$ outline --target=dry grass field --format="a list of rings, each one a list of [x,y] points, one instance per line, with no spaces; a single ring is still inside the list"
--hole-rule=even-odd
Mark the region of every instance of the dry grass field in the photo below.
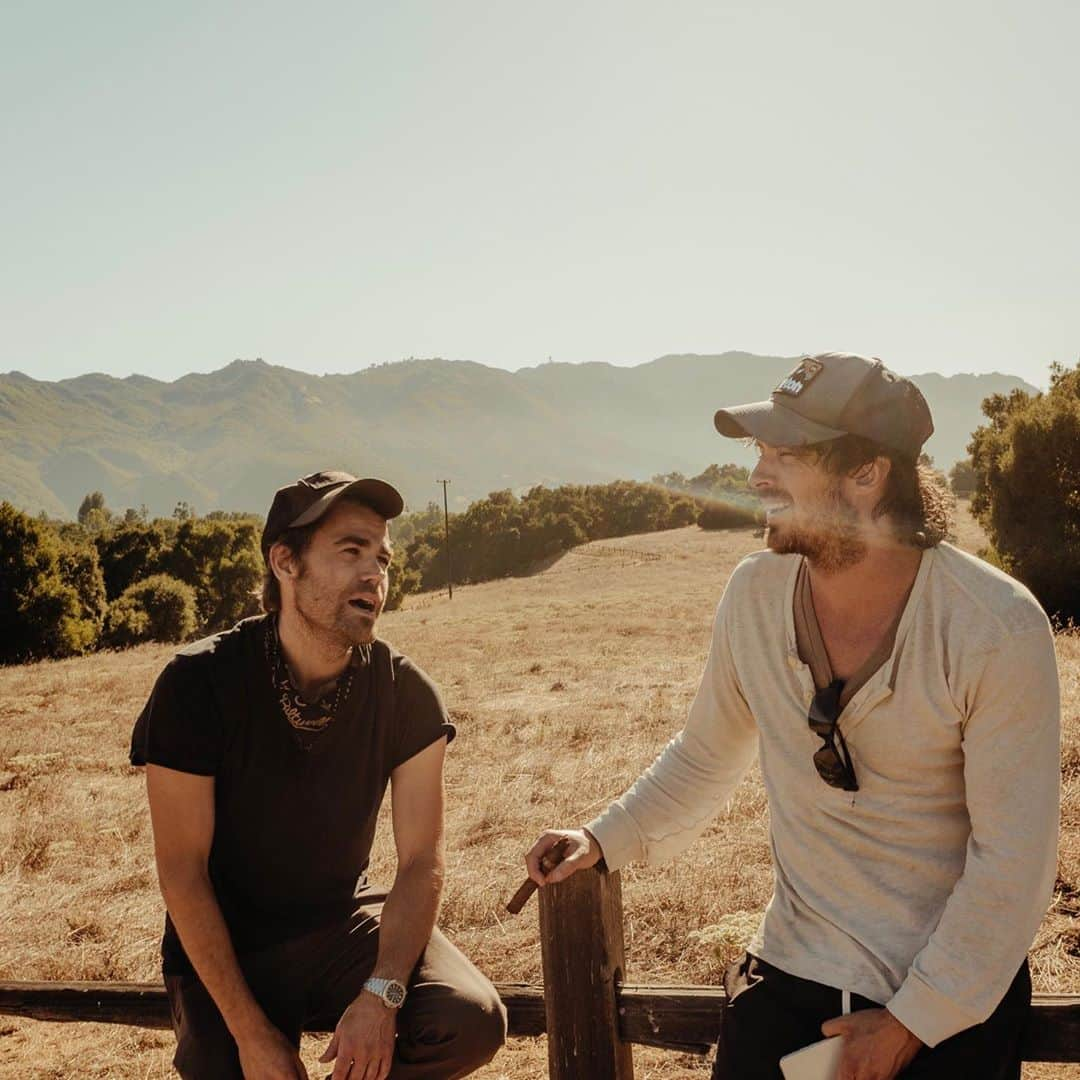
[[[737,559],[761,544],[748,532],[710,534],[691,528],[588,545],[532,577],[459,588],[450,603],[442,594],[417,597],[381,623],[381,633],[425,667],[439,681],[461,732],[449,756],[448,883],[441,922],[451,937],[497,981],[540,980],[536,902],[514,918],[502,906],[522,878],[522,852],[543,826],[581,823],[621,791],[679,727],[698,681],[718,594]],[[0,979],[155,979],[162,909],[155,881],[142,776],[126,764],[129,728],[170,649],[148,648],[0,671]],[[671,866],[624,873],[629,978],[639,982],[714,982],[747,936],[771,889],[761,780],[753,773],[703,839]],[[0,1017],[0,1077],[160,1078],[170,1076],[171,1035],[108,1026],[46,1024]],[[1080,992],[1080,635],[1061,635],[1058,642],[1065,705],[1064,806],[1058,892],[1034,946],[1033,963],[1037,989]],[[480,1077],[526,1080],[547,1075],[543,1040],[515,1040]],[[703,1059],[637,1048],[634,1059],[639,1078],[707,1078]],[[1080,1068],[1035,1066],[1025,1070],[1029,1080],[1080,1076]],[[384,828],[372,876],[385,881],[392,867]],[[973,550],[983,542],[970,519],[963,520],[959,542]],[[305,1042],[305,1058],[315,1076],[316,1043]]]

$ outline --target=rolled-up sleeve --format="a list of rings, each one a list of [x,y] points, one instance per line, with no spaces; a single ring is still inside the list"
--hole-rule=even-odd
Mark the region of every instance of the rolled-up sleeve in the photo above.
[[[697,838],[729,798],[754,758],[757,745],[757,728],[740,689],[730,648],[729,631],[733,576],[717,610],[707,662],[685,726],[629,790],[586,826],[601,846],[607,866],[613,870],[633,861],[658,863],[676,856]]]
[[[987,656],[973,692],[963,731],[964,776],[971,827],[964,869],[947,902],[933,935],[914,959],[904,982],[886,1007],[929,1047],[988,1018],[1015,977],[1047,908],[1055,881],[1060,789],[1060,699],[1052,635],[1047,624],[1016,635]]]

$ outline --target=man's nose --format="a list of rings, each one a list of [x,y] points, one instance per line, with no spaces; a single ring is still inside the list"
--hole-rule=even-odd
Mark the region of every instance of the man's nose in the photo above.
[[[768,470],[765,464],[764,458],[759,458],[751,473],[748,482],[749,486],[755,490],[772,486],[772,481],[768,475]]]
[[[361,570],[361,576],[364,581],[377,581],[385,574],[385,568],[377,560],[373,560],[365,563]]]

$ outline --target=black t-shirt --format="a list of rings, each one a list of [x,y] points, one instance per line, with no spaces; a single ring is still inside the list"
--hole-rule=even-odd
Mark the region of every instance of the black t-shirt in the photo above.
[[[215,826],[208,871],[235,948],[241,953],[273,945],[350,914],[363,886],[380,805],[392,770],[440,738],[456,734],[435,686],[422,670],[380,640],[372,645],[370,661],[356,669],[348,697],[340,703],[334,720],[305,750],[276,703],[264,643],[266,616],[243,621],[230,630],[195,643],[180,651],[161,673],[133,731],[130,761],[136,765],[154,764],[215,779]],[[168,915],[162,947],[165,974],[183,974],[192,970]]]

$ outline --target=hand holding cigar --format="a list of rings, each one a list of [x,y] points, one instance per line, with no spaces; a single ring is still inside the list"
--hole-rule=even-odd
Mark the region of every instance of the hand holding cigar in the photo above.
[[[521,908],[535,889],[537,883],[549,884],[554,880],[562,881],[578,871],[594,867],[606,869],[601,848],[595,837],[586,829],[563,829],[559,830],[545,830],[525,856],[530,878],[518,891],[507,906],[508,911],[516,914]]]
[[[540,866],[545,875],[556,867],[565,857],[571,841],[571,837],[563,836],[540,858]],[[529,877],[519,888],[506,906],[507,911],[513,914],[519,913],[525,904],[538,887],[535,881]]]

